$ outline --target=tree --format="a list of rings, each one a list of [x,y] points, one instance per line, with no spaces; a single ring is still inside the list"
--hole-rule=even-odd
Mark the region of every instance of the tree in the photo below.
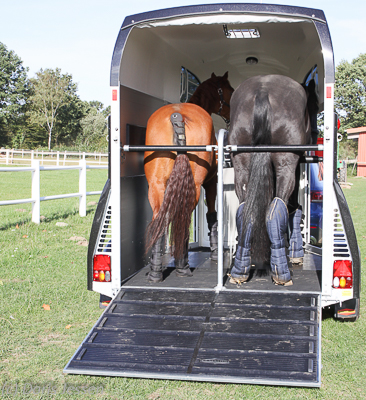
[[[355,158],[357,154],[357,142],[347,140],[346,129],[366,126],[366,53],[361,54],[350,63],[344,60],[342,60],[336,69],[335,96],[335,107],[341,123],[340,130],[343,136],[343,140],[340,144],[340,158]]]
[[[340,118],[341,124],[341,129],[345,133],[346,129],[364,126],[366,125],[366,53],[361,54],[350,63],[344,60],[340,62],[336,69],[335,98],[335,107]]]
[[[57,120],[54,127],[54,140],[55,146],[59,146],[63,145],[70,146],[74,146],[78,135],[82,132],[81,121],[87,114],[89,107],[88,103],[81,100],[75,95],[70,97],[69,103],[64,105],[60,108]]]
[[[39,126],[47,132],[48,140],[48,149],[51,149],[54,127],[60,112],[60,108],[70,103],[75,95],[76,96],[77,85],[72,82],[72,76],[68,74],[61,74],[61,69],[57,68],[54,70],[50,69],[42,70],[36,73],[36,78],[31,79],[31,94],[29,99],[31,110],[29,115],[31,122]]]
[[[22,139],[25,116],[25,110],[28,93],[28,80],[27,76],[28,68],[24,67],[21,59],[12,51],[8,50],[6,46],[0,42],[0,145],[7,145],[5,144],[17,145]]]
[[[102,103],[97,101],[92,101],[88,103],[89,107],[87,114],[80,122],[82,130],[77,139],[77,144],[80,150],[99,151],[106,151],[107,147],[107,143],[106,139],[107,129],[106,117],[108,116],[109,112],[109,106],[105,110]]]

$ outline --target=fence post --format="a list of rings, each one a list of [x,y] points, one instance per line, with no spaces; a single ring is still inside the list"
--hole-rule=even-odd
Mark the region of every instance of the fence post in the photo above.
[[[79,214],[82,218],[86,216],[86,165],[86,160],[84,159],[79,161],[79,165],[81,168],[79,171],[79,191],[80,195],[79,200]]]
[[[33,201],[32,206],[32,222],[39,224],[40,222],[40,162],[39,160],[35,160],[33,159],[31,164],[34,169],[32,172],[32,197]]]
[[[8,149],[6,149],[6,165],[10,164],[9,163],[9,154],[10,150]]]
[[[67,152],[65,149],[63,161],[63,166],[65,166],[65,165],[66,160]]]

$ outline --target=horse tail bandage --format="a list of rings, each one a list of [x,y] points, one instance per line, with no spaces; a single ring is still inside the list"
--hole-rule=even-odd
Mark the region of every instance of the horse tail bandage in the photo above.
[[[176,145],[181,146],[185,146],[186,144],[185,125],[182,114],[176,112],[172,114],[170,119],[173,126],[174,133],[173,142]]]

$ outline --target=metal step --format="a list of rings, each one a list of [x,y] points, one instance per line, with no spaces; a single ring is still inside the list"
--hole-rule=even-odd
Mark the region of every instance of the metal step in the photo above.
[[[122,288],[98,321],[65,368],[64,373],[166,379],[315,387],[320,387],[320,293],[224,291],[217,293],[213,290],[179,290],[139,288]]]

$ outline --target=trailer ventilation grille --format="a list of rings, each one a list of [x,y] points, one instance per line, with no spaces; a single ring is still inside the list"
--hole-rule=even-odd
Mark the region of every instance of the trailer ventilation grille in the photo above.
[[[347,240],[342,220],[338,209],[334,209],[333,228],[333,256],[337,258],[350,258],[350,251]]]
[[[111,206],[108,206],[108,207],[105,214],[103,224],[102,224],[97,247],[97,254],[102,253],[106,253],[106,252],[110,253],[112,249],[111,242],[112,233],[111,230]]]

